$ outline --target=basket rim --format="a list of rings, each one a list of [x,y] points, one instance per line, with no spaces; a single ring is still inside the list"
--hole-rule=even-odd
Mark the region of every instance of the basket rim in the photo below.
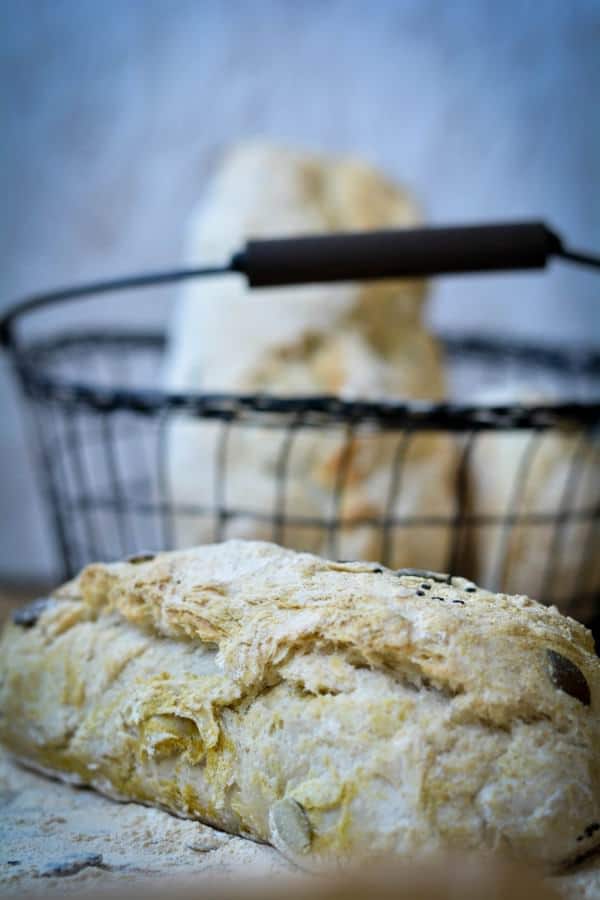
[[[245,419],[274,417],[273,426],[280,427],[282,418],[303,427],[321,426],[325,423],[346,423],[349,427],[370,422],[386,429],[411,428],[418,430],[544,430],[550,428],[576,426],[590,428],[600,424],[600,401],[566,401],[535,404],[515,403],[481,404],[416,400],[404,401],[389,399],[369,400],[323,394],[284,396],[267,393],[242,393],[111,387],[61,378],[43,371],[40,361],[57,351],[71,346],[144,344],[149,347],[163,347],[167,341],[164,332],[142,332],[134,330],[71,330],[46,338],[41,338],[12,348],[13,363],[27,395],[34,399],[54,402],[65,409],[86,408],[101,413],[127,412],[153,416],[176,412],[196,418],[236,421]],[[559,366],[567,363],[572,374],[600,373],[600,351],[594,347],[560,348],[478,335],[455,335],[439,336],[444,344],[453,344],[474,355],[490,353],[522,360],[525,353],[531,356],[531,360]]]

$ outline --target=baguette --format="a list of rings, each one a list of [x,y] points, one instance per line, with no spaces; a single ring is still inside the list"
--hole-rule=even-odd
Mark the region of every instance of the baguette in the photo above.
[[[590,633],[580,624],[526,597],[491,594],[464,580],[426,572],[396,572],[373,564],[332,562],[260,542],[232,542],[90,566],[51,597],[16,613],[0,643],[0,736],[12,753],[32,766],[121,799],[150,804],[277,847],[291,860],[309,869],[360,858],[407,857],[448,849],[499,851],[552,869],[593,850],[600,841],[600,669]]]

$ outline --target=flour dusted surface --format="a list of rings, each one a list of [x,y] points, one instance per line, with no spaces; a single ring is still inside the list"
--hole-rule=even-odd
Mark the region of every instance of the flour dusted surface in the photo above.
[[[150,882],[155,888],[162,879],[189,881],[204,878],[225,877],[237,881],[251,877],[283,875],[291,871],[290,865],[272,848],[215,830],[198,822],[176,818],[163,811],[131,803],[117,804],[91,791],[71,787],[15,765],[4,751],[0,749],[0,893],[76,893],[97,888],[128,888]]]

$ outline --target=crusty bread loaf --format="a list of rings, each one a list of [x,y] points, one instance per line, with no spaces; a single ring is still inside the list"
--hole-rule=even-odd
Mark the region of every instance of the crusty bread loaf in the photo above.
[[[392,463],[399,437],[357,429],[350,442],[343,426],[317,429],[297,428],[283,476],[281,458],[289,444],[286,430],[265,427],[265,417],[260,428],[234,425],[228,432],[225,465],[218,424],[171,419],[167,442],[168,482],[175,509],[195,507],[207,516],[175,515],[174,544],[183,547],[215,539],[217,484],[223,487],[220,499],[228,514],[222,521],[225,537],[276,539],[297,550],[334,553],[342,557],[378,559],[382,556],[382,520],[419,516],[443,523],[412,530],[403,526],[390,536],[390,565],[446,567],[454,502],[456,451],[453,443],[436,435],[414,435],[405,458],[405,475],[397,501],[393,497]],[[165,375],[166,386],[174,390],[291,395],[328,395],[365,399],[441,399],[445,391],[444,371],[438,344],[421,322],[425,283],[412,281],[307,286],[250,291],[237,275],[186,284],[179,299],[171,330]],[[417,208],[406,192],[369,167],[354,160],[318,157],[257,143],[243,144],[226,158],[190,227],[188,254],[190,264],[225,260],[250,237],[408,226],[419,221]],[[281,481],[285,480],[285,528],[275,534],[272,524],[280,517]],[[332,549],[328,524],[336,515],[341,522],[337,547]],[[341,478],[344,495],[338,505],[335,494]]]
[[[448,848],[507,852],[529,861],[555,867],[593,850],[600,838],[600,665],[585,627],[525,597],[490,594],[463,580],[429,573],[398,573],[370,563],[335,563],[263,543],[234,541],[122,563],[91,565],[45,603],[21,612],[5,631],[0,648],[0,736],[13,753],[40,768],[94,787],[110,795],[155,805],[273,845],[308,869],[336,861],[390,855],[402,857]]]

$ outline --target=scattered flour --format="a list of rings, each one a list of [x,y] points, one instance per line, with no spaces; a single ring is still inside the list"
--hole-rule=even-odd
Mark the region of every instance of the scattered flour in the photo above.
[[[169,879],[169,891],[175,882],[183,886],[216,880],[247,885],[276,877],[289,877],[298,873],[277,851],[268,846],[223,833],[197,822],[179,819],[165,812],[131,803],[115,803],[90,790],[73,787],[26,770],[12,762],[6,753],[0,749],[0,895],[62,896],[114,889],[120,893],[147,886],[160,890],[160,879]],[[600,896],[600,855],[573,871],[550,881],[566,900],[598,900]]]
[[[28,771],[13,763],[4,751],[0,750],[0,894],[67,894],[108,887],[112,884],[128,889],[160,878],[179,879],[184,883],[197,877],[238,879],[243,871],[243,880],[289,874],[293,868],[271,847],[220,832],[198,822],[179,819],[167,813],[132,803],[115,803],[90,790],[73,787]]]

